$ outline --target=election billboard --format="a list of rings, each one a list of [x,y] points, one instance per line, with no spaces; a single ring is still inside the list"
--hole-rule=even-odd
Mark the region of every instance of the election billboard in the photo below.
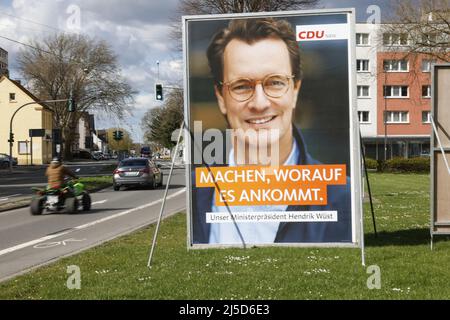
[[[189,248],[268,246],[333,246],[356,247],[361,245],[361,175],[359,130],[356,105],[354,9],[304,11],[198,16],[183,16],[183,41],[185,69],[185,108],[187,159],[188,244]]]

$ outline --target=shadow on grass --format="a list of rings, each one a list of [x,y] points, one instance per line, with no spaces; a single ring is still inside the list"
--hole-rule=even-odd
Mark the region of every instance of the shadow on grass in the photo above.
[[[376,238],[374,233],[370,233],[365,235],[365,246],[368,247],[396,246],[404,246],[425,245],[429,245],[431,240],[430,234],[430,230],[427,228],[423,228],[419,229],[413,229],[401,230],[390,232],[378,232],[378,236]],[[442,241],[446,241],[450,240],[450,236],[434,236],[434,242]]]

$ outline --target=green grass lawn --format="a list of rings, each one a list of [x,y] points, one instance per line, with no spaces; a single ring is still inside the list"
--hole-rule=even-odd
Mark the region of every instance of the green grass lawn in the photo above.
[[[450,240],[445,237],[438,237],[434,251],[430,251],[429,218],[429,175],[370,174],[379,237],[374,237],[369,203],[365,203],[366,265],[378,265],[381,270],[381,289],[368,289],[367,280],[370,275],[361,264],[361,253],[359,249],[273,248],[186,250],[186,217],[183,212],[162,222],[151,271],[146,267],[154,226],[121,238],[1,284],[0,299],[436,299],[450,299]],[[66,272],[68,265],[78,265],[81,270],[81,290],[68,290],[65,284],[69,276]]]
[[[112,185],[112,175],[110,176],[89,177],[82,177],[78,180],[85,185],[86,190],[90,191],[97,190],[107,187]]]

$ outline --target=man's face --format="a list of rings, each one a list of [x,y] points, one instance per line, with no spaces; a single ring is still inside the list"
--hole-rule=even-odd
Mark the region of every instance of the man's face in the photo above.
[[[277,130],[277,137],[270,139],[272,143],[279,142],[283,148],[283,141],[292,143],[292,118],[301,82],[294,83],[294,79],[290,79],[288,91],[280,97],[274,98],[267,96],[264,92],[261,82],[257,83],[252,98],[242,102],[237,101],[230,95],[228,86],[224,85],[220,91],[216,88],[216,94],[221,112],[226,116],[231,129],[241,129],[245,131],[249,129],[259,131]],[[257,80],[262,80],[267,76],[273,74],[292,75],[289,53],[286,45],[282,40],[274,38],[267,38],[251,44],[235,39],[231,40],[224,50],[224,83],[242,78]]]

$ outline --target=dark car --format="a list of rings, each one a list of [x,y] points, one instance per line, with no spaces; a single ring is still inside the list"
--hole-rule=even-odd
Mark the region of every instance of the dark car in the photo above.
[[[150,148],[151,147],[142,147],[140,152],[141,156],[142,157],[151,158],[152,156],[152,152]]]
[[[85,150],[80,150],[75,156],[76,158],[83,159],[93,159],[92,155],[89,151]]]
[[[145,186],[153,189],[163,185],[163,174],[160,169],[153,161],[146,158],[129,158],[121,161],[113,173],[113,186],[115,191],[119,191],[121,186]]]
[[[0,169],[8,168],[10,164],[10,156],[4,153],[0,153]],[[16,166],[18,163],[17,158],[13,157],[12,164],[14,166]]]

